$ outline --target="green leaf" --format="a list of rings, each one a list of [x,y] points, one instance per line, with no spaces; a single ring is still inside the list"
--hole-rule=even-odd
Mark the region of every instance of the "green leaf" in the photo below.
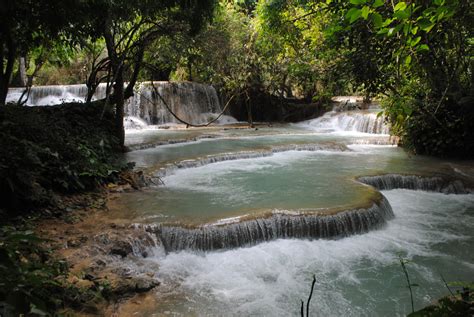
[[[383,26],[387,26],[391,24],[393,21],[393,19],[387,19],[383,22]]]
[[[407,36],[410,28],[410,25],[408,24],[404,24],[403,27],[403,32],[405,36]]]
[[[380,28],[382,25],[382,16],[378,13],[372,13],[371,16],[372,21],[377,28]]]
[[[408,66],[409,66],[412,60],[412,59],[411,55],[408,55],[405,59],[405,65]]]
[[[366,0],[350,0],[350,3],[353,4],[359,5],[361,4],[365,4],[366,2]]]
[[[419,46],[418,45],[417,50],[418,52],[429,51],[429,49],[428,45],[424,44],[423,44]]]
[[[395,17],[400,20],[405,20],[409,18],[410,16],[410,12],[409,12],[405,10],[402,10],[398,11],[394,13],[394,17]]]
[[[426,32],[428,32],[433,28],[435,24],[429,20],[424,18],[418,21],[418,26],[419,24],[420,29]]]
[[[397,11],[405,10],[407,8],[407,4],[404,2],[399,2],[394,8],[395,13]]]
[[[375,0],[373,4],[373,7],[376,8],[384,5],[384,1],[382,0]]]
[[[352,8],[347,12],[345,17],[349,19],[350,21],[350,23],[352,23],[358,19],[361,15],[361,10],[356,8]]]
[[[370,10],[370,9],[368,6],[364,6],[361,11],[361,16],[366,20],[367,20]]]
[[[410,46],[413,47],[419,43],[421,39],[421,36],[416,37],[414,40],[411,41]]]

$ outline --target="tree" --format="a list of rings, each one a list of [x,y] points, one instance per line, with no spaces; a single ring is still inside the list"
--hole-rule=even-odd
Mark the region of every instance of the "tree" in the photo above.
[[[385,93],[389,97],[386,101],[386,112],[394,128],[393,132],[400,135],[406,145],[411,147],[418,153],[442,155],[468,155],[474,153],[473,128],[474,109],[470,106],[474,101],[473,66],[474,48],[473,44],[474,32],[474,13],[472,1],[446,0],[422,1],[424,0],[387,2],[380,0],[351,0],[350,2],[328,1],[328,9],[343,15],[344,19],[338,22],[343,36],[351,39],[352,54],[348,56],[350,62],[360,66],[353,68],[354,77],[363,84],[369,93]],[[360,67],[362,60],[368,60],[367,67]]]
[[[0,106],[5,104],[7,94],[14,68],[15,60],[20,57],[24,57],[31,49],[41,46],[46,42],[50,42],[61,41],[65,43],[77,43],[80,37],[82,30],[81,23],[77,23],[78,18],[81,17],[77,1],[71,0],[45,2],[32,0],[17,0],[13,1],[5,0],[0,0]]]
[[[71,0],[42,2],[31,0],[22,0],[16,1],[0,0],[0,105],[4,105],[16,59],[41,46],[49,46],[53,42],[74,47],[104,39],[108,56],[96,63],[88,82],[92,92],[102,80],[108,80],[107,101],[115,105],[117,134],[123,146],[124,139],[123,120],[124,100],[133,95],[133,89],[142,66],[143,58],[146,48],[161,36],[179,32],[197,33],[207,19],[211,19],[215,3],[214,0],[178,0],[162,1],[94,0],[77,1]],[[101,78],[96,77],[104,70],[109,75]],[[128,85],[123,87],[127,79]]]
[[[197,1],[176,0],[166,1],[149,1],[145,0],[135,1],[121,0],[117,1],[107,0],[92,0],[87,3],[88,7],[86,11],[91,13],[88,20],[91,36],[102,37],[105,41],[107,53],[107,57],[99,62],[96,66],[107,70],[107,96],[106,101],[115,104],[116,114],[116,131],[122,145],[124,144],[124,130],[123,126],[124,108],[124,100],[133,96],[133,89],[143,65],[143,59],[147,48],[154,42],[162,36],[184,31],[192,33],[197,33],[205,21],[211,17],[215,4],[213,0]],[[101,80],[91,76],[88,85],[93,91]],[[129,83],[124,87],[126,79]],[[113,93],[109,97],[113,87]]]

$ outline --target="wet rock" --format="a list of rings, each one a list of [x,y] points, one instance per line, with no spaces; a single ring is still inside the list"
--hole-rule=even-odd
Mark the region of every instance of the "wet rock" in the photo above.
[[[113,246],[112,246],[110,250],[110,254],[117,255],[121,256],[123,258],[130,254],[133,254],[133,247],[129,242],[121,240],[117,240],[119,241],[115,241]]]
[[[154,288],[160,284],[160,282],[154,279],[142,277],[133,277],[135,278],[123,279],[117,279],[111,282],[111,291],[114,295],[118,296],[122,296],[127,294],[140,293],[146,292]]]
[[[152,279],[144,278],[136,278],[135,281],[135,291],[140,293],[141,292],[145,292],[150,290],[160,285],[160,282],[156,280]]]

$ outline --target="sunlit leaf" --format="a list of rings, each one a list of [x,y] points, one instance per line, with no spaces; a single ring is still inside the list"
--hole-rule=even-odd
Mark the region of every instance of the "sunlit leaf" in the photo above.
[[[361,11],[361,16],[366,20],[367,20],[370,10],[370,9],[368,6],[364,6]]]
[[[394,7],[394,11],[406,10],[405,9],[407,8],[407,4],[404,2],[400,2]]]
[[[412,59],[411,55],[408,55],[405,59],[405,65],[409,66],[412,60]]]
[[[411,41],[410,45],[413,47],[417,45],[420,41],[421,40],[421,36],[416,37],[414,40]]]

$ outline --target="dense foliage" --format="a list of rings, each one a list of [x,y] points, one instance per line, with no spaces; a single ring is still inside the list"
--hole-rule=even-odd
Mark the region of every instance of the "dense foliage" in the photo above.
[[[368,95],[381,94],[385,95],[384,106],[385,112],[392,124],[392,132],[401,136],[403,143],[417,153],[447,156],[463,156],[472,157],[474,153],[474,105],[473,69],[474,65],[474,16],[473,3],[469,1],[447,0],[421,1],[400,1],[388,2],[382,1],[352,0],[350,1],[328,1],[323,5],[325,9],[345,17],[338,22],[333,37],[340,39],[334,42],[336,46],[349,49],[346,60],[356,84],[363,87]]]
[[[114,129],[113,114],[110,110],[105,111],[102,104],[93,104],[86,107],[79,104],[70,104],[57,107],[29,107],[7,106],[0,108],[0,123],[2,128],[0,132],[0,188],[3,198],[0,203],[0,208],[17,212],[48,205],[54,203],[54,193],[68,193],[94,189],[100,183],[104,182],[126,166],[118,161],[118,154],[119,143],[113,133]]]

